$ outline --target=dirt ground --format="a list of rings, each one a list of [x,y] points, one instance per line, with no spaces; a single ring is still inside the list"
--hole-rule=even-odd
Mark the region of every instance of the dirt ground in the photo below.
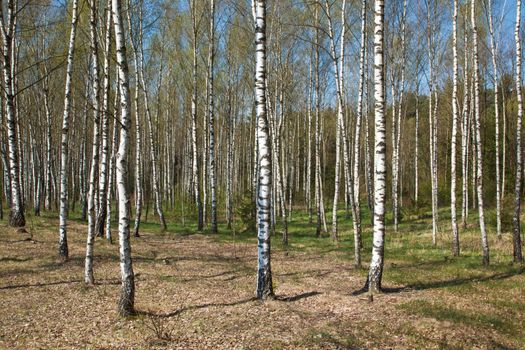
[[[83,284],[85,241],[85,226],[72,222],[69,231],[70,261],[62,262],[57,258],[58,238],[55,221],[47,221],[32,237],[0,225],[0,348],[7,349],[228,349],[376,349],[447,348],[520,348],[515,338],[510,338],[497,327],[471,322],[453,322],[444,317],[435,317],[407,311],[407,305],[431,305],[445,297],[453,304],[467,304],[470,309],[484,308],[483,293],[477,293],[472,297],[450,293],[439,288],[415,289],[389,282],[392,292],[376,296],[371,303],[365,294],[353,293],[363,286],[365,272],[352,269],[351,252],[298,250],[274,250],[271,263],[277,300],[262,302],[254,300],[256,249],[255,244],[223,242],[206,235],[184,235],[143,233],[141,238],[132,238],[133,263],[136,276],[136,316],[126,320],[117,316],[116,309],[119,292],[118,244],[109,245],[100,238],[95,245],[95,286],[89,287]],[[525,287],[511,292],[522,300]],[[508,278],[524,281],[524,277],[519,274]],[[517,312],[518,322],[525,316]]]

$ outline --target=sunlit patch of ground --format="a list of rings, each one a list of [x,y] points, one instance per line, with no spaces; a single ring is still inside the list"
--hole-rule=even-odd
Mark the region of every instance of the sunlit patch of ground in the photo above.
[[[416,221],[401,225],[399,233],[388,232],[384,286],[387,292],[369,301],[368,296],[358,292],[364,284],[366,271],[353,269],[353,250],[350,223],[342,219],[340,243],[334,245],[327,236],[316,240],[314,226],[306,224],[308,218],[295,215],[290,225],[290,245],[287,249],[279,243],[280,237],[275,235],[272,263],[276,300],[261,302],[254,299],[256,260],[256,244],[252,233],[233,235],[225,230],[215,236],[208,234],[189,234],[174,225],[164,235],[146,225],[140,238],[132,238],[133,262],[136,278],[136,316],[129,319],[119,318],[116,312],[119,289],[118,243],[111,245],[98,238],[95,247],[95,287],[84,286],[83,279],[86,226],[78,221],[71,221],[69,232],[70,260],[64,263],[57,257],[58,239],[57,220],[53,218],[34,218],[27,233],[19,233],[0,222],[0,348],[10,349],[55,348],[128,349],[251,349],[442,348],[505,348],[516,349],[525,347],[525,269],[511,263],[509,234],[499,241],[491,234],[492,264],[489,268],[480,267],[479,236],[475,228],[462,233],[463,255],[459,258],[451,258],[448,233],[442,231],[437,247],[431,246],[429,221]],[[363,261],[368,264],[371,234],[368,228],[364,234]]]

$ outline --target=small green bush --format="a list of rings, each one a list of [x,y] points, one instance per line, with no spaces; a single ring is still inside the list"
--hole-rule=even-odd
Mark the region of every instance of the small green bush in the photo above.
[[[256,205],[255,201],[252,196],[251,192],[247,192],[239,197],[238,201],[239,205],[236,208],[236,213],[241,220],[244,226],[243,231],[256,231]]]

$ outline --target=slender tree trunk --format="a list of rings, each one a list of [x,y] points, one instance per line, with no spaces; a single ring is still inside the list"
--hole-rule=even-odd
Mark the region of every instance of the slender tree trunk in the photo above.
[[[105,42],[103,76],[104,74],[103,89],[102,124],[101,155],[100,158],[99,181],[99,208],[97,212],[96,223],[96,235],[103,238],[107,212],[107,193],[108,189],[107,176],[107,165],[109,142],[108,144],[109,134],[109,122],[110,114],[109,110],[110,78],[110,64],[111,42],[111,13],[108,5],[107,12]]]
[[[276,101],[274,109],[273,118],[271,111],[271,103],[268,103],[269,117],[270,144],[272,155],[272,172],[274,180],[271,195],[272,193],[272,199],[275,204],[273,208],[274,218],[275,219],[277,209],[280,212],[283,226],[282,239],[283,245],[288,245],[288,234],[287,223],[285,190],[282,189],[287,187],[283,178],[284,166],[281,165],[281,161],[279,161],[285,157],[280,153],[282,149],[280,144],[282,125],[284,118],[283,103],[283,88],[282,84],[279,90],[278,85],[276,82]],[[279,121],[277,121],[277,97],[279,100]],[[272,227],[275,231],[275,222]]]
[[[341,37],[341,56],[339,59],[339,67],[335,47],[334,33],[328,0],[325,0],[325,11],[328,19],[330,43],[330,50],[332,58],[334,72],[334,76],[336,83],[336,90],[338,105],[336,131],[336,151],[334,190],[334,197],[332,211],[332,231],[331,236],[334,241],[338,240],[338,227],[337,211],[339,195],[341,159],[341,142],[345,143],[344,110],[344,103],[342,94],[344,83],[342,71],[344,65],[343,61],[344,51],[345,18],[346,0],[343,0],[341,14],[342,12]],[[348,155],[344,154],[345,161]]]
[[[483,186],[483,172],[482,168],[483,162],[482,155],[481,130],[481,116],[479,96],[480,94],[479,69],[478,48],[478,37],[475,10],[475,4],[476,0],[472,0],[471,5],[471,18],[473,35],[474,57],[474,71],[475,93],[475,136],[477,169],[476,173],[478,208],[479,222],[481,234],[481,238],[483,257],[483,265],[489,265],[489,249],[485,224],[484,217]]]
[[[419,79],[416,84],[416,90],[415,105],[416,103],[415,110],[415,144],[414,165],[414,200],[417,208],[418,205],[419,195],[419,139]]]
[[[227,91],[228,89],[227,106],[227,129],[226,172],[226,193],[227,229],[231,229],[233,220],[233,210],[232,185],[234,176],[233,169],[233,158],[234,136],[234,123],[233,106],[232,75],[231,68],[232,64],[231,59],[228,54],[228,84]]]
[[[191,127],[192,149],[192,170],[195,200],[198,214],[198,225],[197,229],[199,232],[203,230],[203,212],[200,187],[200,176],[198,155],[197,146],[197,100],[198,96],[197,85],[197,71],[198,67],[197,62],[197,28],[196,7],[195,0],[191,0],[190,4],[192,13],[193,44],[193,84],[191,108]]]
[[[435,246],[437,242],[438,219],[437,178],[437,166],[436,162],[437,158],[436,156],[437,152],[436,147],[436,119],[437,117],[434,113],[434,103],[437,107],[437,102],[434,98],[434,78],[433,74],[434,56],[434,46],[432,38],[434,29],[431,20],[431,4],[429,0],[427,4],[428,36],[429,71],[429,123],[430,163],[432,203],[432,242]]]
[[[146,104],[146,118],[148,127],[150,152],[152,171],[152,176],[153,188],[155,195],[155,205],[161,226],[161,231],[165,231],[167,227],[162,207],[162,198],[160,192],[159,178],[157,158],[155,150],[153,129],[153,125],[150,111],[149,110],[148,104]],[[146,90],[143,90],[144,95],[147,96]],[[142,85],[145,86],[143,81]]]
[[[44,80],[43,95],[44,93],[44,105],[46,116],[46,177],[45,192],[44,207],[46,211],[51,211],[51,195],[52,181],[51,168],[52,158],[51,151],[52,138],[51,127],[52,129],[51,120],[51,113],[49,103],[49,78],[47,77]],[[47,69],[44,73],[47,75]]]
[[[453,237],[453,256],[459,256],[460,252],[458,227],[457,223],[456,202],[456,163],[457,153],[456,149],[457,131],[457,122],[459,117],[458,112],[458,100],[457,96],[458,92],[458,70],[457,47],[457,27],[458,5],[458,0],[454,0],[453,27],[453,85],[452,108],[453,112],[452,121],[451,157],[451,221]]]
[[[360,208],[360,175],[359,171],[360,163],[360,144],[361,124],[363,117],[363,100],[365,77],[365,64],[366,42],[366,0],[362,0],[361,5],[361,36],[360,59],[357,111],[354,144],[354,157],[353,180],[354,187],[353,191],[354,195],[353,204],[353,209],[357,220],[353,220],[354,224],[354,264],[356,268],[361,267],[361,231]]]
[[[403,12],[401,22],[401,49],[402,53],[401,58],[401,88],[397,113],[394,107],[393,111],[393,122],[397,126],[392,128],[393,132],[393,140],[392,138],[393,146],[393,177],[392,175],[393,208],[394,228],[397,233],[399,221],[399,181],[400,177],[399,154],[399,149],[402,126],[401,125],[401,120],[403,107],[405,76],[405,65],[404,63],[406,58],[405,37],[407,4],[407,0],[404,0],[403,5]],[[397,121],[394,120],[397,116]],[[393,93],[393,100],[395,97]]]
[[[217,185],[215,157],[215,131],[214,96],[214,71],[215,47],[214,43],[215,31],[215,0],[210,0],[210,37],[208,63],[209,67],[208,72],[209,99],[208,101],[209,105],[208,109],[209,125],[209,168],[211,204],[211,233],[217,233],[217,198],[216,189]]]
[[[62,131],[61,146],[61,170],[60,175],[61,179],[60,200],[59,229],[59,256],[64,259],[68,258],[67,226],[68,208],[68,170],[69,140],[69,123],[71,107],[71,86],[73,71],[75,38],[77,25],[77,5],[78,1],[74,0],[72,11],[72,19],[70,36],[67,60],[63,119],[61,133]]]
[[[310,54],[309,75],[309,82],[307,110],[307,145],[306,176],[306,185],[305,183],[306,191],[307,209],[309,220],[309,224],[312,224],[313,220],[313,210],[311,188],[312,190],[312,181],[311,177],[312,173],[312,131],[311,133],[312,125],[312,108],[313,86],[313,73],[312,69],[313,63],[313,59],[312,54]]]
[[[8,0],[7,5],[7,23],[4,18],[3,9],[0,9],[0,23],[2,35],[3,47],[3,62],[2,62],[4,86],[4,92],[6,104],[5,108],[7,123],[8,146],[9,152],[9,168],[11,188],[11,201],[9,221],[9,225],[13,227],[21,227],[25,226],[25,219],[22,192],[22,185],[20,181],[20,175],[21,171],[20,166],[19,142],[17,132],[17,115],[15,109],[14,71],[15,71],[13,59],[14,42],[16,31],[16,16],[17,10],[15,0]]]
[[[89,79],[85,78],[85,83],[84,104],[83,111],[83,128],[81,150],[81,163],[79,171],[80,171],[80,178],[81,186],[80,184],[81,212],[81,219],[84,223],[87,219],[88,202],[87,199],[88,194],[87,181],[87,169],[88,165],[87,154],[87,139],[89,100]]]
[[[209,174],[209,147],[208,143],[209,137],[208,129],[209,119],[208,113],[209,103],[209,94],[208,73],[209,67],[207,67],[206,78],[205,87],[206,85],[206,90],[205,109],[203,121],[203,135],[202,140],[203,144],[202,161],[202,165],[203,173],[202,177],[203,213],[203,223],[207,226],[208,218],[208,196]]]
[[[111,224],[111,197],[113,185],[114,172],[115,164],[117,149],[117,145],[119,133],[118,125],[120,125],[116,119],[114,120],[113,133],[112,144],[111,148],[112,152],[110,159],[108,171],[109,172],[108,177],[107,205],[106,222],[106,240],[110,243],[112,243]],[[118,81],[116,78],[116,91],[114,101],[114,115],[117,116],[119,112],[118,107],[119,89],[118,85]]]
[[[488,0],[488,10],[491,53],[493,70],[494,92],[495,114],[495,144],[496,166],[496,222],[497,220],[496,229],[497,236],[501,239],[501,180],[500,165],[499,126],[500,122],[499,113],[499,100],[497,58],[496,60],[497,52],[495,39],[492,10],[492,0]]]
[[[258,157],[260,175],[258,182],[257,215],[258,227],[258,266],[256,296],[260,299],[273,298],[273,290],[270,257],[270,232],[269,221],[271,205],[270,198],[270,194],[272,178],[271,169],[271,155],[269,137],[266,98],[266,0],[254,0],[255,12],[255,61],[256,66],[255,77],[255,99],[257,119]]]
[[[139,85],[143,93],[145,110],[146,120],[148,127],[149,144],[152,170],[152,180],[155,199],[155,205],[161,226],[161,231],[165,231],[167,227],[162,207],[162,198],[160,193],[158,168],[157,157],[155,150],[153,127],[151,112],[149,102],[149,96],[144,77],[144,62],[143,43],[142,4],[141,2],[139,11],[140,15],[139,32],[139,41],[140,55],[138,55],[138,66],[140,83]]]
[[[502,158],[501,181],[501,201],[503,201],[506,193],[506,133],[507,129],[506,106],[506,98],[504,90],[502,86],[502,118],[503,124],[502,147],[502,155],[501,160]]]
[[[464,230],[467,224],[468,210],[468,178],[469,144],[470,133],[469,112],[469,97],[470,95],[468,73],[468,50],[467,31],[465,27],[464,42],[465,49],[464,58],[464,63],[463,67],[464,73],[464,91],[463,95],[462,122],[462,196],[462,226]]]
[[[127,10],[127,16],[128,28],[133,54],[133,60],[135,84],[134,99],[133,97],[135,120],[135,141],[136,145],[135,156],[135,220],[133,232],[134,237],[140,237],[140,227],[142,215],[143,201],[143,176],[144,170],[143,159],[141,122],[139,104],[140,87],[138,49],[134,36],[130,10]],[[128,9],[131,9],[131,1],[127,0]]]
[[[320,51],[319,47],[320,41],[320,32],[319,27],[320,23],[319,18],[319,6],[317,3],[315,11],[315,22],[317,25],[315,39],[315,83],[316,98],[315,113],[315,184],[317,224],[316,225],[316,236],[320,238],[321,232],[322,218],[324,218],[324,214],[323,193],[321,179],[321,128],[320,99]]]
[[[365,52],[365,62],[367,62],[367,67],[365,71],[365,92],[366,96],[365,101],[365,110],[364,114],[365,128],[365,163],[367,191],[367,198],[369,213],[372,214],[373,212],[373,180],[371,159],[370,152],[370,138],[369,115],[369,94],[368,79],[369,75],[368,60],[368,48]],[[372,226],[373,224],[373,215],[370,215],[371,221]]]
[[[520,35],[521,13],[521,0],[517,0],[516,7],[515,45],[516,47],[516,73],[515,77],[518,107],[516,134],[516,168],[515,191],[514,206],[513,227],[513,254],[514,262],[518,263],[523,261],[521,245],[520,211],[521,201],[522,172],[523,167],[522,160],[522,147],[521,140],[523,112],[521,70],[521,48]]]
[[[97,36],[97,25],[98,13],[96,5],[97,0],[90,0],[90,21],[91,43],[93,86],[93,97],[92,101],[94,117],[93,138],[93,146],[92,159],[89,182],[88,207],[88,230],[86,247],[85,270],[85,282],[89,284],[94,284],[93,269],[93,250],[95,233],[95,227],[96,213],[98,205],[96,198],[96,187],[97,172],[99,164],[99,129],[100,131],[99,94],[98,43]]]
[[[385,70],[384,65],[384,0],[375,0],[374,15],[374,69],[375,103],[375,140],[374,163],[374,216],[372,257],[367,281],[369,292],[374,293],[381,291],[381,284],[384,260],[385,213],[386,177],[386,133],[384,83]]]
[[[122,287],[118,309],[120,316],[128,316],[134,313],[134,298],[135,290],[134,275],[131,256],[130,233],[129,221],[130,217],[129,200],[129,193],[127,181],[127,167],[129,132],[131,125],[131,121],[129,115],[130,106],[129,95],[129,81],[125,42],[125,37],[121,13],[121,0],[112,0],[112,7],[116,46],[120,96],[120,140],[116,163],[117,173],[117,180],[119,199],[119,221],[120,263],[122,282]]]

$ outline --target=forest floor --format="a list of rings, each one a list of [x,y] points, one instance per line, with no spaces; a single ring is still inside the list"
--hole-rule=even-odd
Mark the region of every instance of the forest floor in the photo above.
[[[256,241],[253,233],[233,234],[222,227],[219,234],[192,234],[193,227],[172,224],[166,233],[159,233],[157,223],[144,223],[141,238],[132,238],[133,265],[136,276],[136,316],[126,319],[118,317],[116,309],[120,286],[118,244],[111,245],[98,238],[95,247],[95,286],[90,287],[83,284],[86,225],[77,219],[70,221],[69,235],[70,259],[64,263],[57,257],[58,221],[54,215],[28,218],[27,234],[7,227],[5,221],[0,221],[0,349],[65,349],[76,348],[99,349],[282,349],[457,348],[514,349],[525,348],[525,268],[512,263],[510,234],[504,234],[500,241],[490,230],[491,266],[486,268],[481,266],[479,234],[475,226],[461,232],[462,256],[454,259],[450,252],[450,235],[444,210],[437,247],[431,245],[431,227],[429,218],[413,219],[402,224],[397,234],[388,226],[384,280],[385,293],[374,297],[373,302],[359,292],[365,282],[366,269],[354,269],[351,223],[341,215],[340,243],[334,244],[326,234],[320,239],[315,238],[315,228],[303,214],[295,214],[290,224],[290,245],[283,247],[277,234],[273,240],[272,267],[276,300],[262,302],[254,300],[256,264]],[[369,219],[365,217],[363,261],[366,267],[370,259],[371,241]]]

